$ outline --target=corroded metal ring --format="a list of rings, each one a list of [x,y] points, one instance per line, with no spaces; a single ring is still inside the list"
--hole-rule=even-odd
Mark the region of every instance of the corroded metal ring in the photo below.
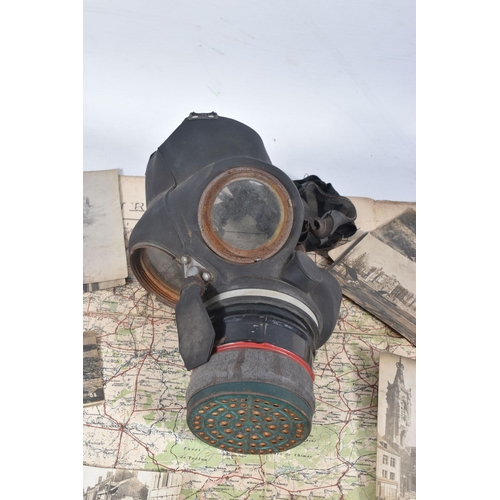
[[[281,249],[290,235],[293,224],[293,217],[292,202],[289,193],[282,183],[273,175],[263,170],[253,167],[239,166],[224,172],[211,181],[203,192],[198,208],[198,221],[202,236],[206,244],[218,255],[229,261],[239,263],[251,263],[271,257]],[[275,196],[275,200],[279,205],[280,220],[276,222],[276,228],[273,233],[262,245],[250,249],[239,248],[222,239],[215,228],[212,213],[212,208],[216,199],[224,188],[237,181],[246,181],[244,180],[257,182],[265,186]]]
[[[149,258],[147,253],[148,247],[138,249],[131,255],[130,262],[132,270],[137,279],[148,292],[155,294],[160,301],[174,308],[180,297],[180,286],[176,286],[173,281],[171,276],[165,275],[161,275],[156,271]],[[182,271],[181,266],[172,255],[165,251],[150,246],[149,249],[159,251],[165,254],[165,260],[169,260],[177,264],[180,274]]]

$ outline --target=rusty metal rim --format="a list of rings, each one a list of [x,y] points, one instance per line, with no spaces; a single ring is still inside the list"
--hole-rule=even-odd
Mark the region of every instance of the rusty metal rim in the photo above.
[[[147,247],[137,249],[131,256],[130,263],[133,271],[138,280],[143,286],[148,291],[155,294],[160,301],[174,308],[180,297],[180,290],[177,290],[169,286],[162,280],[157,275],[152,268],[146,255]],[[167,257],[175,260],[175,257],[161,249],[165,253]],[[157,247],[150,247],[159,250]]]
[[[198,208],[198,222],[202,236],[207,245],[218,255],[229,261],[239,263],[253,263],[259,260],[264,260],[274,255],[283,247],[291,232],[293,224],[293,216],[292,203],[289,193],[280,181],[273,175],[263,170],[253,167],[238,166],[222,173],[210,182],[203,192]],[[224,186],[234,181],[244,179],[260,181],[275,193],[281,205],[283,215],[272,239],[260,247],[249,250],[238,249],[221,240],[213,227],[211,216],[211,208],[216,197]]]

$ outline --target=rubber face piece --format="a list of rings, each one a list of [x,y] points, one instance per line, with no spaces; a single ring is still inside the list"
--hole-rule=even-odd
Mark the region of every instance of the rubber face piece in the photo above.
[[[186,369],[190,370],[199,366],[205,363],[209,360],[213,347],[215,336],[215,332],[207,312],[200,298],[201,285],[195,281],[192,281],[183,288],[178,302],[175,309],[179,343],[179,351],[184,362]]]

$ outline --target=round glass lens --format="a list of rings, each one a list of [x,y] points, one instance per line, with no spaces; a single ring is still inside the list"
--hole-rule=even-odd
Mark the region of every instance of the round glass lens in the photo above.
[[[172,289],[179,292],[182,287],[184,277],[181,264],[168,254],[152,247],[143,249],[144,254],[143,256],[146,266],[159,278],[160,282],[164,282],[166,284]]]
[[[268,243],[275,237],[283,220],[283,206],[276,192],[264,183],[251,179],[239,179],[227,184],[215,197],[211,211],[211,216],[213,228],[220,239],[232,247],[241,250],[254,250]]]

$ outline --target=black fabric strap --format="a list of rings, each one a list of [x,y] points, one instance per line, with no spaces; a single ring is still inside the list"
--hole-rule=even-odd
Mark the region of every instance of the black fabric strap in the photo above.
[[[316,251],[321,254],[325,255],[343,240],[355,234],[357,228],[354,222],[357,214],[354,204],[347,198],[340,195],[330,183],[326,183],[313,174],[303,179],[293,181],[298,190],[304,205],[304,222],[299,244],[307,251]]]

